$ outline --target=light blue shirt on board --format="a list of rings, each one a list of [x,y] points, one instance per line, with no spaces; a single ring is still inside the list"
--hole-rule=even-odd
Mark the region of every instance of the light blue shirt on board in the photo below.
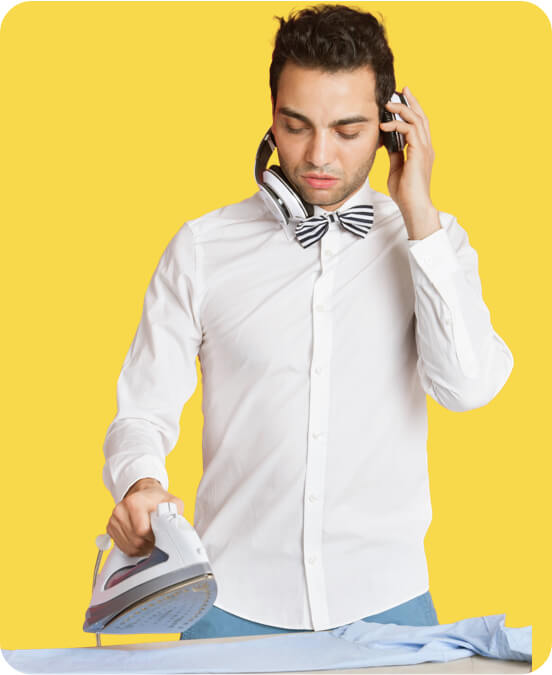
[[[511,628],[504,626],[505,614],[465,619],[448,625],[416,626],[370,623],[358,621],[332,630],[278,635],[226,643],[198,644],[188,641],[169,647],[133,650],[123,645],[120,649],[90,648],[22,650],[3,650],[4,657],[11,666],[22,672],[47,673],[114,673],[121,672],[144,673],[222,673],[271,672],[337,669],[414,664],[431,661],[446,662],[478,654],[486,657],[531,662],[532,644],[532,627]]]

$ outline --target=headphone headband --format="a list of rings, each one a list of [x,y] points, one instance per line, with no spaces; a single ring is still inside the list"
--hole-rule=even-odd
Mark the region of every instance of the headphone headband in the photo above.
[[[262,184],[262,173],[265,169],[270,158],[276,148],[275,140],[271,129],[270,128],[263,138],[258,148],[255,163],[255,177],[258,184]]]

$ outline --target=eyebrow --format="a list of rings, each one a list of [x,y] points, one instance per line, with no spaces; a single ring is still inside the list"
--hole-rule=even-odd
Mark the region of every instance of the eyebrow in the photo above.
[[[369,121],[369,118],[359,115],[354,115],[349,117],[333,121],[328,125],[332,127],[365,122]],[[307,124],[313,126],[312,122],[307,117],[288,107],[282,107],[277,111],[286,116],[294,118]]]

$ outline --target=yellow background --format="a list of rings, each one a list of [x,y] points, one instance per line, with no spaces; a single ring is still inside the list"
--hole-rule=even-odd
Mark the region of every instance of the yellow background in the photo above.
[[[276,23],[273,18],[305,3],[271,2],[25,2],[8,11],[0,30],[1,255],[2,293],[2,465],[1,646],[8,649],[93,646],[95,636],[81,632],[96,553],[94,537],[103,531],[114,504],[101,479],[103,438],[116,411],[115,382],[139,321],[145,290],[165,246],[184,221],[248,196],[256,190],[251,168],[258,141],[270,124],[268,72]],[[530,3],[358,2],[357,7],[382,14],[395,57],[398,88],[408,84],[429,117],[436,155],[431,192],[436,207],[456,215],[479,255],[483,293],[494,326],[512,350],[516,362],[511,377],[496,399],[482,409],[454,414],[428,399],[430,422],[428,453],[434,518],[426,539],[432,593],[440,624],[483,615],[505,613],[507,626],[534,625],[534,668],[547,658],[552,637],[550,567],[550,272],[551,262],[550,22],[542,11]],[[181,438],[167,461],[171,490],[185,501],[187,519],[193,520],[195,492],[201,475],[201,384],[183,410]],[[371,174],[371,185],[385,193],[388,159],[382,149]],[[104,644],[141,641],[137,636],[104,636]],[[177,639],[173,636],[146,636],[144,640]]]

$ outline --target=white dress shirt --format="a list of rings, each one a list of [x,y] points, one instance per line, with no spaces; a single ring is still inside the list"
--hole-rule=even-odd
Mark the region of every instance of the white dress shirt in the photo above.
[[[117,384],[118,411],[106,435],[104,481],[117,503],[136,480],[153,476],[168,490],[165,458],[178,441],[181,410],[197,386],[196,355],[200,359],[203,390],[203,475],[198,488],[194,525],[208,553],[218,585],[217,607],[255,622],[286,628],[323,630],[349,623],[408,601],[430,589],[423,540],[432,517],[427,466],[427,394],[453,412],[484,406],[501,390],[514,362],[508,347],[493,329],[482,294],[475,251],[455,217],[440,211],[441,229],[421,240],[409,240],[399,208],[390,198],[366,184],[341,207],[372,202],[376,221],[365,239],[334,224],[320,241],[305,250],[294,237],[294,226],[281,226],[268,211],[259,194],[184,224],[168,244],[147,288],[142,316]]]

